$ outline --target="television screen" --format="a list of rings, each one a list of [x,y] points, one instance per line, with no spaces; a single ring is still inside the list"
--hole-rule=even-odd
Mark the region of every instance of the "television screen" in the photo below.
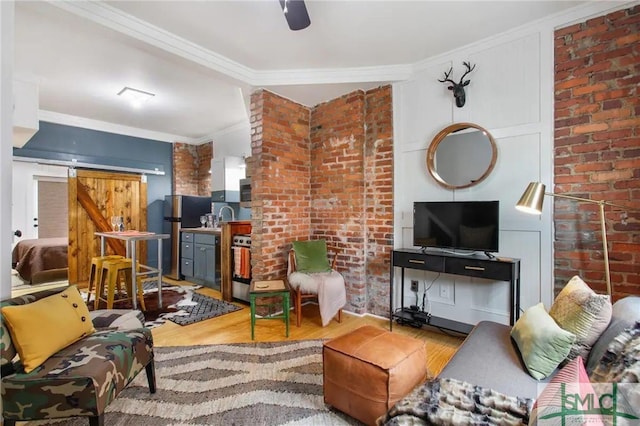
[[[499,201],[450,201],[448,202],[414,202],[414,211],[413,244],[422,248],[431,247],[457,249],[490,252],[498,252],[499,228]]]

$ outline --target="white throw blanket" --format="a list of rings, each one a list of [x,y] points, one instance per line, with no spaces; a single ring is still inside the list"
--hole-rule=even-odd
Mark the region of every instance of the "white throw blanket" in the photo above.
[[[288,278],[290,284],[294,289],[300,287],[303,293],[313,293],[318,295],[318,302],[323,326],[326,326],[337,313],[341,309],[346,305],[346,292],[344,280],[341,274],[334,270],[329,272],[313,273],[292,272]]]

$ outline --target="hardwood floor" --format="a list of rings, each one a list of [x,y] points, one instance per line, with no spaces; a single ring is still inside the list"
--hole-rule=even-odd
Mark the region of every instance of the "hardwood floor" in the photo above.
[[[155,346],[183,346],[230,343],[251,343],[250,312],[248,304],[236,303],[242,310],[186,326],[180,326],[170,321],[152,330]],[[329,339],[342,335],[363,325],[371,325],[389,330],[389,323],[388,319],[369,316],[362,317],[343,312],[341,324],[334,320],[327,327],[322,327],[318,307],[314,304],[303,305],[303,319],[301,327],[296,327],[294,314],[291,310],[289,333],[289,338],[285,338],[285,327],[283,321],[275,320],[257,320],[255,328],[255,342],[268,342],[294,340]],[[431,375],[437,375],[462,343],[463,337],[448,334],[432,328],[416,328],[394,324],[392,331],[427,341],[427,366]],[[202,287],[198,292],[221,300],[220,291]],[[173,281],[169,279],[164,279],[173,284],[186,283]]]

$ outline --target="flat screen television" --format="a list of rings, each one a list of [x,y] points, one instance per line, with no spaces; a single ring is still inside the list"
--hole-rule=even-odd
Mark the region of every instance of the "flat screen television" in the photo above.
[[[414,246],[477,251],[488,253],[499,251],[499,201],[447,201],[445,202],[414,202],[414,212],[413,241]]]

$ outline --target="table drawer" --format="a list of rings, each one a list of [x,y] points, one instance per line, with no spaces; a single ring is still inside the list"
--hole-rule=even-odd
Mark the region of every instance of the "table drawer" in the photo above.
[[[181,245],[181,256],[182,258],[193,259],[194,251],[194,244],[190,242],[182,242]]]
[[[194,233],[186,232],[181,232],[181,241],[186,242],[193,242],[194,240]]]
[[[511,270],[513,265],[509,263],[490,261],[467,259],[448,257],[445,261],[445,272],[447,273],[456,274],[503,281],[511,281]]]
[[[193,260],[189,259],[183,259],[185,258],[181,259],[181,269],[180,271],[182,275],[190,277],[194,276]]]
[[[414,253],[394,251],[393,265],[397,267],[402,267],[414,269],[420,269],[432,271],[441,272],[444,270],[444,261],[442,257],[433,257],[422,255],[418,253]]]
[[[199,233],[195,234],[195,243],[200,244],[216,245],[216,235],[208,234],[202,234]]]

